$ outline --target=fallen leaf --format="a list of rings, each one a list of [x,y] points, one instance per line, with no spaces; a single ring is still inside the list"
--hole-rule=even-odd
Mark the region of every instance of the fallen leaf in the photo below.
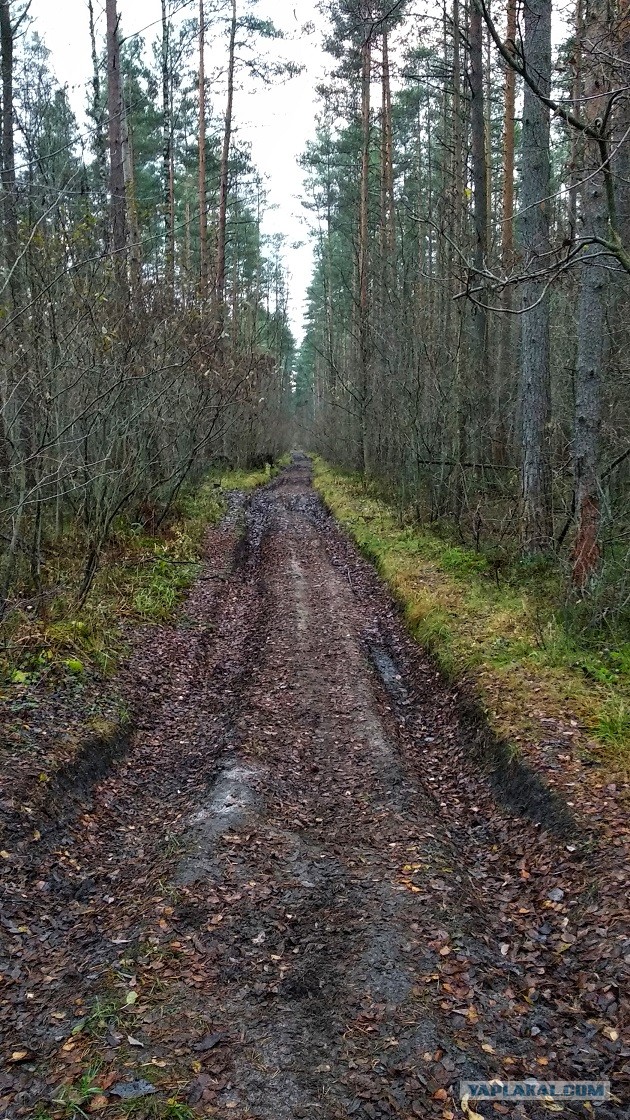
[[[100,1094],[93,1097],[90,1102],[88,1108],[89,1112],[97,1112],[107,1107],[108,1103],[108,1098],[101,1094]]]
[[[462,1111],[469,1120],[485,1120],[484,1117],[469,1106],[470,1094],[468,1093],[464,1093],[461,1099],[460,1104]]]
[[[137,1047],[144,1048],[144,1043],[129,1034],[127,1037],[127,1042],[132,1046]]]
[[[132,1005],[136,1003],[138,999],[138,993],[132,990],[127,993],[125,1002],[128,1006]]]
[[[31,1052],[27,1050],[20,1050],[12,1052],[10,1059],[11,1063],[20,1063],[27,1060],[31,1057]]]

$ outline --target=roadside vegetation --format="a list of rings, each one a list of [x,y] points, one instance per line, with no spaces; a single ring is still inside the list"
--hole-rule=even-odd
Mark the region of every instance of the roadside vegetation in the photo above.
[[[613,769],[630,769],[630,643],[614,630],[585,626],[579,600],[567,589],[565,576],[556,564],[541,557],[526,562],[506,549],[465,547],[444,530],[425,527],[381,498],[377,489],[355,475],[344,474],[315,457],[315,486],[325,502],[384,578],[400,604],[409,629],[451,679],[467,678],[497,732],[517,747],[534,736],[540,737],[541,721],[554,720],[588,730],[588,754],[601,755]]]
[[[77,596],[85,550],[79,529],[50,544],[43,556],[38,592],[24,584],[12,600],[0,623],[0,688],[29,684],[48,675],[81,677],[90,668],[107,674],[115,668],[125,647],[124,630],[130,624],[165,622],[200,572],[205,530],[218,522],[226,508],[226,493],[236,490],[250,490],[269,480],[276,469],[268,464],[257,470],[210,471],[199,485],[183,491],[162,524],[155,523],[147,509],[144,521],[120,517],[115,524],[86,600],[80,604]]]

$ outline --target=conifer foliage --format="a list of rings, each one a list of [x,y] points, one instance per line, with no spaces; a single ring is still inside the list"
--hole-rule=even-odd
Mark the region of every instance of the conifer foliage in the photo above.
[[[530,559],[560,552],[580,594],[595,596],[597,617],[627,599],[628,468],[627,307],[629,287],[628,152],[630,66],[628,4],[581,0],[567,25],[565,10],[547,0],[449,1],[439,10],[423,1],[332,0],[324,5],[330,26],[331,79],[321,90],[317,134],[304,155],[310,210],[316,235],[316,266],[310,291],[307,332],[299,363],[299,417],[324,455],[384,486],[423,518],[451,520],[469,541],[506,544]]]

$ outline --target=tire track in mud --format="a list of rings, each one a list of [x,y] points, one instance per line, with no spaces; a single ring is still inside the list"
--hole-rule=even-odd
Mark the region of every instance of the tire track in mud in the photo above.
[[[313,1115],[331,1118],[354,1116],[442,1115],[441,1090],[461,1077],[493,1075],[486,1054],[499,1048],[525,1058],[532,1045],[510,1028],[510,983],[487,939],[473,880],[462,861],[428,782],[402,759],[417,752],[403,721],[394,712],[390,692],[404,705],[407,698],[392,658],[377,644],[370,609],[357,601],[347,572],[331,558],[327,518],[309,487],[309,463],[299,459],[279,479],[254,497],[249,511],[249,537],[260,551],[259,574],[265,589],[268,630],[234,729],[234,749],[196,837],[212,885],[236,899],[219,987],[209,1009],[211,1019],[237,1025],[240,1042],[232,1052],[233,1072],[228,1086],[216,1093],[206,1087],[205,1096],[228,1115],[274,1120]],[[448,1005],[427,998],[426,980],[438,980],[462,994],[461,1022],[477,1029],[465,1044]],[[492,1009],[488,1036],[471,1000],[473,980]],[[454,968],[435,971],[440,952],[453,959]],[[265,906],[255,894],[262,883]],[[545,1115],[536,1105],[527,1115]],[[434,673],[427,664],[427,689]]]
[[[218,1120],[294,1120],[425,1116],[453,1120],[458,1078],[501,1073],[533,1074],[540,1053],[554,1056],[551,1009],[525,1003],[525,969],[500,955],[498,913],[480,854],[488,843],[511,872],[510,857],[486,823],[472,819],[477,844],[464,845],[472,820],[452,819],[428,749],[433,742],[451,744],[460,733],[455,709],[431,665],[405,640],[386,593],[339,531],[311,488],[309,460],[297,454],[292,464],[208,537],[208,563],[176,626],[162,629],[141,651],[135,666],[137,725],[128,756],[95,788],[80,820],[66,828],[57,869],[41,890],[26,867],[10,901],[10,921],[42,928],[41,947],[13,957],[11,981],[20,992],[3,1024],[12,1048],[24,1041],[49,1062],[0,1074],[0,1112],[13,1120],[52,1096],[48,1086],[62,1075],[64,1038],[95,998],[112,991],[121,1002],[131,982],[140,997],[108,1024],[96,1047],[103,1069],[128,1078],[164,1071],[144,1115],[158,1116],[168,1097]],[[589,1072],[603,1072],[588,1051],[588,1033],[577,1024],[575,1042]],[[530,1104],[513,1117],[543,1118],[547,1111]],[[622,1116],[624,1111],[604,1105],[600,1120]],[[68,1026],[50,1025],[52,1005]],[[164,849],[164,837],[176,839],[172,852]]]
[[[17,843],[10,870],[2,881],[0,940],[0,1034],[8,1054],[23,1047],[39,1059],[38,1066],[0,1070],[0,1115],[14,1116],[47,1099],[45,1062],[65,1038],[61,1020],[80,1021],[94,1000],[106,1004],[112,975],[122,975],[118,961],[129,951],[116,946],[143,942],[146,937],[146,910],[172,863],[162,849],[176,839],[179,823],[215,782],[221,754],[228,748],[238,706],[245,694],[247,666],[264,639],[264,621],[256,571],[258,555],[241,529],[246,503],[243,495],[234,495],[220,529],[209,531],[206,564],[175,624],[147,628],[128,671],[126,690],[132,703],[131,732],[126,753],[93,788],[77,791],[73,816],[60,822],[41,823],[40,843]]]

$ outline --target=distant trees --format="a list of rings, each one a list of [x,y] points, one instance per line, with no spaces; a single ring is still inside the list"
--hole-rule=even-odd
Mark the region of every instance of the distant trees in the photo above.
[[[591,595],[597,612],[622,602],[630,511],[627,501],[628,455],[627,328],[619,316],[628,299],[629,39],[627,5],[580,0],[574,33],[551,65],[551,0],[508,0],[490,10],[485,0],[452,1],[439,19],[427,4],[376,5],[342,0],[329,4],[335,74],[323,96],[319,132],[304,158],[316,228],[316,269],[310,293],[307,333],[299,364],[304,416],[311,414],[316,441],[324,452],[375,479],[430,518],[450,518],[474,540],[514,541],[525,557],[563,553],[581,595]],[[384,91],[380,111],[368,98],[380,77]]]
[[[175,24],[175,0],[163,0],[152,65],[137,38],[125,39],[115,0],[105,2],[105,38],[99,38],[98,5],[88,5],[93,73],[88,97],[89,141],[86,151],[65,95],[50,74],[46,50],[29,23],[27,4],[5,0],[0,5],[2,104],[1,136],[0,361],[0,615],[19,603],[21,595],[43,593],[49,557],[70,538],[82,558],[82,577],[74,591],[79,602],[88,595],[106,542],[121,518],[131,523],[151,507],[159,520],[186,481],[197,479],[216,455],[243,462],[285,446],[293,346],[287,320],[286,283],[276,244],[267,246],[259,226],[265,198],[247,152],[230,138],[210,138],[203,126],[208,88],[199,78],[197,49],[207,35],[215,36],[213,62],[223,55],[221,11],[213,4],[210,21],[203,5]],[[219,268],[216,243],[203,233],[207,216],[215,229],[222,224],[223,316],[217,324],[209,299]]]

